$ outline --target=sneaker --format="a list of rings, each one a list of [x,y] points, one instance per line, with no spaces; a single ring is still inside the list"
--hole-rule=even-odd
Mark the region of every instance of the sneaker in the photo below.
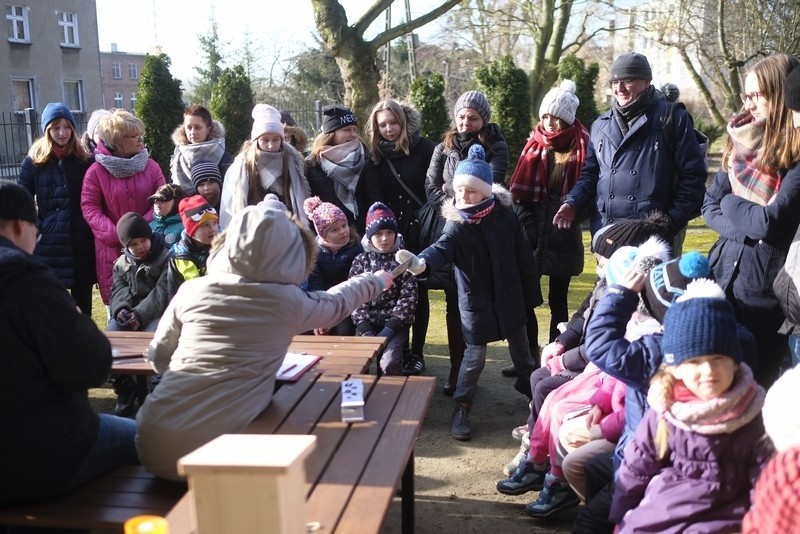
[[[527,504],[525,510],[528,515],[535,518],[545,518],[557,512],[577,507],[580,503],[580,498],[565,481],[562,481],[548,474],[546,478],[544,486],[539,495],[536,501]]]
[[[527,492],[534,491],[541,491],[544,483],[547,470],[537,470],[529,461],[523,461],[510,478],[499,481],[496,486],[498,492],[507,495],[520,495]]]
[[[527,433],[523,438],[523,439],[518,452],[512,460],[505,465],[503,471],[505,476],[511,477],[520,465],[522,461],[526,459],[530,448],[530,442]]]
[[[472,428],[471,428],[469,412],[470,408],[470,404],[465,402],[460,403],[456,403],[451,422],[451,434],[456,440],[467,441],[471,439]]]
[[[415,376],[420,374],[425,369],[425,365],[424,360],[421,356],[413,356],[405,365],[401,373],[405,376]]]
[[[513,429],[511,434],[513,439],[517,441],[522,441],[524,435],[529,434],[529,431],[527,423],[522,425],[518,426]]]

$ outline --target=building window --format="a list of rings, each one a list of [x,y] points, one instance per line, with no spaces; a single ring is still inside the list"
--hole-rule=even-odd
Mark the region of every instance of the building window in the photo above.
[[[29,24],[28,17],[28,8],[20,6],[6,5],[6,16],[8,27],[8,40],[14,42],[30,42]]]
[[[134,80],[138,79],[138,71],[137,64],[135,63],[129,63],[129,79]]]
[[[121,79],[121,63],[117,62],[112,62],[111,64],[112,76],[113,79]]]
[[[31,108],[34,101],[33,88],[33,79],[12,79],[12,111],[16,112],[20,112],[27,108]]]
[[[130,97],[130,107],[129,109],[132,113],[135,109],[136,99],[136,95],[134,92]]]
[[[64,103],[70,110],[80,112],[84,111],[83,100],[83,92],[82,81],[76,80],[63,81]]]
[[[79,47],[78,19],[76,13],[58,12],[58,22],[61,29],[61,46]]]
[[[114,107],[117,108],[123,108],[123,97],[122,93],[118,92],[114,92]]]

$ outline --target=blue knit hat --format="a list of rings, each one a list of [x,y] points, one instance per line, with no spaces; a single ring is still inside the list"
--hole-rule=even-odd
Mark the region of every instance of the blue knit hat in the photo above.
[[[66,119],[71,123],[73,130],[76,128],[74,116],[64,103],[48,103],[42,112],[41,119],[42,130],[45,130],[50,123],[54,120],[62,118]]]
[[[716,354],[728,356],[737,363],[741,362],[741,353],[737,331],[737,323],[733,307],[726,299],[723,289],[713,281],[705,279],[699,279],[688,284],[685,293],[675,301],[665,314],[662,346],[664,363],[668,365],[677,365],[689,359],[701,356]]]
[[[671,306],[675,299],[683,295],[689,283],[698,278],[710,278],[711,272],[708,260],[704,255],[696,251],[689,251],[678,258],[655,266],[650,272],[641,294],[644,303],[653,317],[662,322],[667,310]]]
[[[467,158],[458,163],[453,179],[453,185],[454,189],[460,186],[467,186],[477,190],[487,198],[492,196],[493,174],[491,166],[485,160],[485,153],[482,145],[475,143],[469,149]]]
[[[381,202],[375,202],[370,207],[366,217],[366,227],[365,231],[367,239],[370,240],[374,234],[380,230],[387,229],[391,230],[396,233],[398,232],[397,220],[394,214],[390,208]]]
[[[616,284],[632,267],[642,273],[647,274],[656,266],[670,259],[670,248],[668,244],[657,236],[652,236],[639,246],[622,246],[614,252],[605,264],[605,276],[608,284]]]

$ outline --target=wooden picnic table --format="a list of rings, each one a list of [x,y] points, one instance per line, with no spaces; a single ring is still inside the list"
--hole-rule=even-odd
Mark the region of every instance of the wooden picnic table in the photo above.
[[[306,480],[308,484],[305,519],[316,528],[315,532],[332,533],[378,533],[384,525],[391,502],[399,486],[401,490],[402,532],[414,532],[414,445],[419,433],[435,387],[435,377],[377,377],[369,375],[350,375],[363,381],[365,402],[365,423],[341,423],[341,382],[349,376],[308,372],[296,383],[286,384],[276,392],[270,406],[250,424],[244,433],[255,434],[313,434],[318,438],[316,448],[306,461]],[[167,516],[171,534],[191,534],[191,490],[178,503]],[[258,507],[257,496],[253,496],[253,505]]]
[[[329,336],[297,335],[293,339],[288,351],[319,355],[323,357],[310,370],[348,374],[368,373],[371,365],[385,344],[385,339],[381,337]],[[144,355],[153,336],[153,332],[105,332],[112,345],[113,362],[112,374],[147,375],[156,374]]]

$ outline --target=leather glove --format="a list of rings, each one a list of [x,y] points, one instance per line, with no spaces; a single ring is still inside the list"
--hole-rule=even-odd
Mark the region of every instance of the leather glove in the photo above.
[[[410,251],[403,249],[401,249],[396,252],[395,258],[400,264],[410,258],[412,260],[408,268],[408,271],[415,275],[420,275],[426,270],[426,263],[424,259],[418,257]]]

